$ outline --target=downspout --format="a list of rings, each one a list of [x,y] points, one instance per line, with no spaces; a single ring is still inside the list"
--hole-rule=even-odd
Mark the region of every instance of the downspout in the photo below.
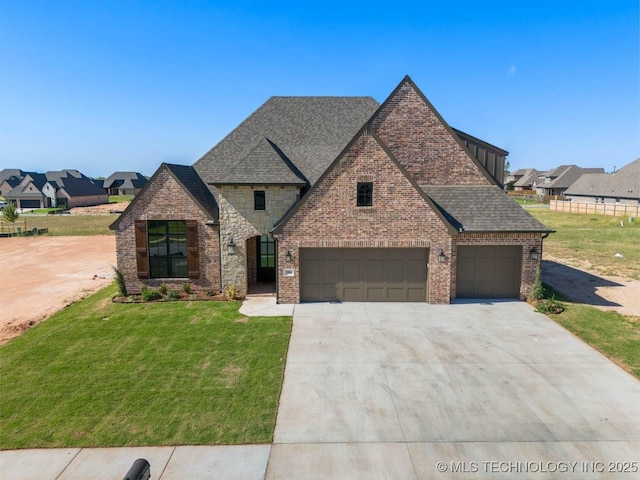
[[[540,260],[542,260],[543,254],[543,250],[544,240],[551,234],[549,233],[554,233],[552,232],[545,232],[541,238],[541,242],[540,251],[541,249],[540,256]]]
[[[222,244],[221,225],[222,224],[218,223],[219,243],[219,253],[218,257],[219,263],[219,272],[220,286],[219,293],[223,293],[223,288],[222,267]]]
[[[275,272],[276,292],[276,304],[279,304],[279,243],[278,239],[271,234],[272,238],[274,238],[275,242]]]

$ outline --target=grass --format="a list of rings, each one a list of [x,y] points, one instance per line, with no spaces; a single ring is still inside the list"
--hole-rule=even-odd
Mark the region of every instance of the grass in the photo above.
[[[600,310],[592,306],[571,302],[558,291],[545,284],[546,298],[553,296],[562,301],[565,310],[561,314],[549,315],[553,320],[580,338],[636,377],[640,379],[640,318],[624,316],[616,312]]]
[[[0,449],[64,447],[90,447],[160,445],[270,443],[272,439],[291,326],[291,317],[244,318],[238,311],[239,302],[172,302],[137,304],[117,304],[110,302],[117,289],[112,286],[72,305],[0,348],[1,426]]]
[[[110,196],[109,197],[109,203],[120,203],[129,202],[135,197],[132,195],[112,195]]]
[[[598,215],[585,215],[532,209],[528,211],[540,221],[556,231],[544,240],[544,253],[562,259],[564,263],[574,266],[585,267],[600,274],[621,276],[640,280],[640,218],[630,223],[627,218]],[[622,254],[624,258],[615,258],[616,253]],[[620,221],[624,221],[624,226],[620,226]]]
[[[114,235],[113,231],[109,230],[109,226],[118,218],[117,215],[44,215],[38,216],[20,215],[19,221],[27,221],[27,229],[31,230],[34,228],[42,229],[47,228],[49,235],[59,236],[98,235]]]

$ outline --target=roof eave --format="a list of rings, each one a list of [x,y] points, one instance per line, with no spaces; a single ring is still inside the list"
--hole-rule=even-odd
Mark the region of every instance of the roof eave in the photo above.
[[[514,230],[508,229],[488,230],[484,229],[467,229],[463,227],[459,230],[459,233],[486,233],[490,234],[501,233],[554,233],[557,231],[550,229],[518,229]]]
[[[219,186],[294,186],[303,187],[307,185],[307,183],[301,182],[211,182],[207,184],[218,187]]]

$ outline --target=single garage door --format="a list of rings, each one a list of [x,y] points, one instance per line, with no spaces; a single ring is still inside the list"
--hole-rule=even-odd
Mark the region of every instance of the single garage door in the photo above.
[[[427,293],[427,265],[428,249],[374,248],[302,248],[300,252],[300,277],[301,301],[398,301],[425,302]]]
[[[520,290],[522,246],[459,246],[457,258],[456,298],[518,298]]]

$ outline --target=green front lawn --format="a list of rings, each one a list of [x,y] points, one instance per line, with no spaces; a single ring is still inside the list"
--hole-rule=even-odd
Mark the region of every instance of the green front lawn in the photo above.
[[[552,319],[602,353],[614,362],[635,376],[640,379],[640,318],[624,316],[614,311],[604,311],[588,305],[568,301],[561,293],[545,284],[545,294],[547,298],[554,296],[561,301],[566,310],[559,314],[549,315]]]
[[[111,302],[116,287],[110,287],[72,305],[0,348],[0,448],[140,446],[151,445],[270,443],[272,439],[292,321],[290,317],[244,317],[238,312],[239,302],[169,302],[138,304],[115,304]]]

